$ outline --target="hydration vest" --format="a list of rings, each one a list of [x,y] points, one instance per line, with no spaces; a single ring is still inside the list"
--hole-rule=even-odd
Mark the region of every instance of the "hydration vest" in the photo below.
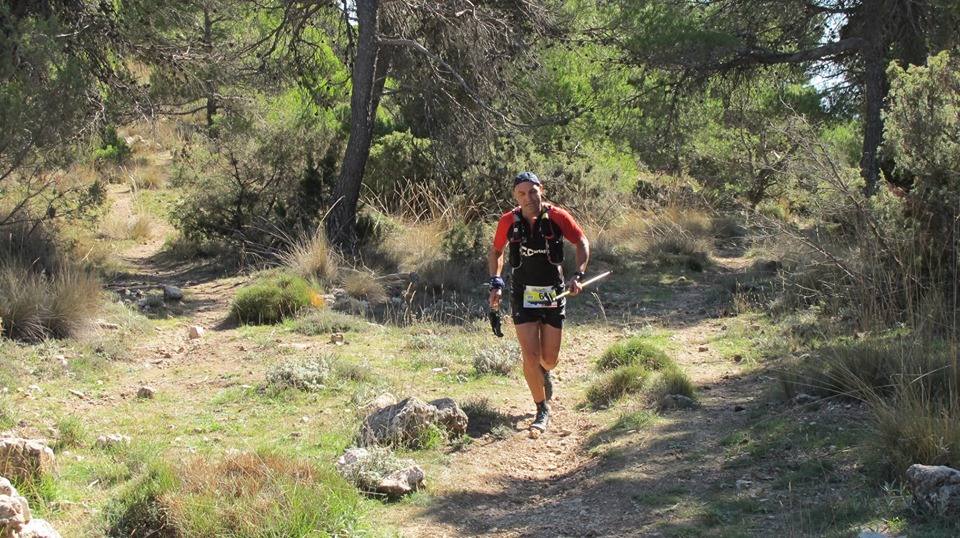
[[[547,252],[547,258],[550,263],[558,266],[563,262],[564,256],[562,241],[562,233],[558,225],[549,218],[552,207],[545,206],[535,221],[532,230],[522,215],[520,208],[514,210],[514,220],[507,234],[510,247],[509,261],[512,268],[516,269],[523,263],[521,248],[527,247],[530,240],[538,236],[543,238]]]

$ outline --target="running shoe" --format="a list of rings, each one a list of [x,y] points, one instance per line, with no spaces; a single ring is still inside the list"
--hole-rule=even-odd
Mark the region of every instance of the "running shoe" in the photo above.
[[[550,409],[545,401],[537,404],[537,411],[535,419],[529,428],[545,432],[548,426],[550,418]]]

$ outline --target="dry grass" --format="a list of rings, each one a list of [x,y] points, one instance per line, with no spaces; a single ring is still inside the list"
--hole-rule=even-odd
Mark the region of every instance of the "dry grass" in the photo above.
[[[169,174],[164,166],[148,165],[139,167],[129,173],[129,182],[133,190],[143,189],[152,190],[158,190],[163,188],[167,185]]]
[[[314,278],[323,283],[330,283],[336,278],[339,271],[339,265],[336,252],[330,245],[326,238],[323,228],[319,227],[312,236],[303,236],[293,242],[287,250],[282,253],[280,258],[284,266],[297,274],[306,278]]]
[[[49,337],[63,338],[77,335],[93,318],[102,306],[101,285],[98,279],[87,271],[71,268],[62,268],[54,275],[45,274],[15,263],[6,263],[0,267],[0,317],[3,321],[3,333],[12,338],[34,341]]]
[[[426,221],[405,223],[387,237],[381,246],[381,252],[386,258],[395,262],[400,271],[421,271],[426,267],[442,259],[442,241],[446,227],[440,219]]]
[[[156,227],[156,222],[152,216],[145,212],[138,212],[129,216],[113,215],[104,221],[101,225],[101,233],[112,239],[119,240],[131,240],[139,242],[144,242],[148,241],[153,237]]]
[[[386,291],[382,283],[377,280],[376,275],[366,271],[358,270],[351,273],[344,278],[343,285],[344,289],[350,297],[367,301],[373,303],[381,303],[385,301],[387,297]]]

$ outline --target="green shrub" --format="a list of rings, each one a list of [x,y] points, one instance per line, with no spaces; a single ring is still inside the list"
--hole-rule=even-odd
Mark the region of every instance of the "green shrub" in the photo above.
[[[607,349],[598,360],[596,366],[601,371],[611,370],[623,366],[640,366],[646,369],[658,370],[672,364],[672,360],[658,347],[646,341],[644,336],[633,336],[625,340],[618,341]]]
[[[662,398],[668,395],[682,395],[691,398],[695,398],[695,389],[693,384],[688,375],[677,367],[670,367],[655,373],[649,380],[645,388],[645,392],[649,395],[650,399],[655,402],[659,402]]]
[[[234,299],[231,309],[232,316],[240,322],[250,324],[268,324],[280,322],[283,318],[294,315],[317,302],[318,294],[304,278],[283,274],[275,274],[264,278],[239,290]]]
[[[296,318],[293,322],[293,329],[296,333],[308,336],[316,336],[335,332],[360,331],[365,330],[368,326],[368,322],[347,314],[328,309],[318,309]]]
[[[292,388],[304,391],[316,391],[324,389],[331,373],[331,362],[327,356],[301,358],[284,361],[270,368],[265,376],[268,386],[280,389]]]
[[[643,387],[645,381],[649,375],[648,371],[637,365],[631,366],[622,366],[607,372],[588,387],[586,397],[589,403],[594,407],[599,408],[610,404],[628,394],[639,392]]]
[[[101,146],[95,149],[93,153],[94,161],[98,164],[103,164],[108,163],[116,165],[122,164],[128,160],[132,153],[131,149],[124,138],[119,135],[114,125],[108,125],[101,135]]]
[[[485,260],[486,252],[486,234],[482,223],[478,221],[472,222],[464,222],[456,221],[444,234],[440,244],[446,259],[459,264]]]

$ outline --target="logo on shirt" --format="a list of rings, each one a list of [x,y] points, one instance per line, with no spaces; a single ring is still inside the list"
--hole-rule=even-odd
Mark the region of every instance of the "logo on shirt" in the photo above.
[[[520,252],[521,256],[527,257],[534,256],[540,254],[547,255],[549,250],[545,248],[543,249],[532,249],[525,246],[520,246]]]

